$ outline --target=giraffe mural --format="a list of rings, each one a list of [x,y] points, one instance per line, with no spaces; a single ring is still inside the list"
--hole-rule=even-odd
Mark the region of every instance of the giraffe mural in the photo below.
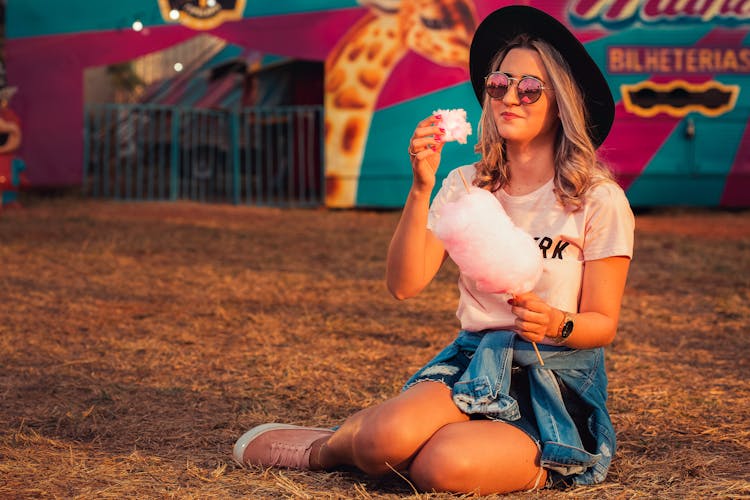
[[[350,207],[355,205],[360,171],[372,116],[379,94],[396,64],[411,50],[440,65],[468,67],[469,48],[476,24],[476,13],[472,0],[358,0],[371,10],[342,37],[326,59],[325,68],[325,126],[326,204],[330,207]]]
[[[681,206],[750,207],[750,65],[749,52],[750,16],[742,1],[688,2],[644,0],[516,0],[358,0],[361,8],[351,9],[355,0],[293,0],[278,2],[235,0],[135,0],[128,2],[101,2],[93,11],[86,0],[65,1],[66,16],[60,15],[47,0],[6,1],[5,63],[12,83],[24,91],[13,99],[23,123],[23,142],[19,153],[27,165],[29,183],[38,187],[80,187],[85,159],[83,143],[84,109],[83,77],[85,69],[129,60],[184,42],[209,26],[183,27],[187,14],[173,20],[178,5],[239,10],[240,17],[211,28],[211,35],[248,50],[309,61],[326,61],[328,93],[325,103],[328,117],[327,154],[328,205],[398,208],[411,180],[405,153],[409,130],[422,114],[440,107],[477,108],[466,74],[466,52],[475,21],[503,5],[522,3],[540,8],[569,25],[601,66],[618,103],[615,124],[603,148],[604,159],[613,166],[633,206]],[[163,19],[148,19],[148,30],[123,29],[123,19],[132,19],[135,4],[158,3]],[[725,96],[727,88],[739,88],[731,109],[713,117],[717,89]],[[448,150],[452,164],[471,159],[468,148]],[[38,68],[55,68],[55,86],[38,77]],[[687,111],[686,99],[707,100],[704,107]],[[431,105],[435,97],[427,92],[440,92],[443,106]],[[671,106],[651,117],[654,107],[672,102]],[[688,83],[679,87],[665,86],[676,79]],[[59,58],[59,51],[76,54],[75,58]],[[634,109],[632,97],[646,99]],[[647,113],[652,94],[659,98]],[[60,50],[49,51],[50,43]]]

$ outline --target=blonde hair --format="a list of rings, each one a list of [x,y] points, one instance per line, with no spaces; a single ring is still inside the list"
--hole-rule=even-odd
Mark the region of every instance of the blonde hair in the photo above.
[[[512,41],[496,55],[491,64],[492,71],[496,71],[509,51],[515,48],[526,48],[535,50],[539,55],[548,73],[551,85],[555,92],[560,123],[555,141],[555,172],[554,181],[556,198],[566,208],[577,210],[583,204],[583,197],[587,190],[598,183],[614,179],[611,171],[598,159],[596,150],[587,131],[587,117],[582,94],[570,71],[569,67],[558,51],[544,41],[521,35]],[[475,165],[476,170],[475,185],[495,192],[508,183],[511,177],[505,150],[505,141],[500,135],[495,124],[490,104],[491,98],[485,94],[475,150],[482,157]]]

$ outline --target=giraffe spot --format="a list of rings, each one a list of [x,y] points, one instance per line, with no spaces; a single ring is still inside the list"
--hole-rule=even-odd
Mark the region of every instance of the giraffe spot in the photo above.
[[[380,77],[381,73],[378,69],[367,68],[360,71],[358,75],[359,81],[366,87],[370,89],[375,89],[380,81]]]
[[[337,196],[341,188],[341,180],[338,176],[334,175],[327,175],[325,180],[326,186],[326,197],[330,199],[335,199]]]
[[[387,38],[388,38],[392,39],[396,37],[395,31],[392,29],[388,29],[386,33]]]
[[[352,46],[347,55],[347,56],[350,61],[354,61],[358,59],[364,48],[364,47],[361,43],[353,46]]]
[[[374,42],[376,43],[371,44],[367,52],[367,58],[370,62],[371,61],[377,56],[380,51],[383,45],[378,42]]]
[[[335,91],[344,83],[346,76],[345,71],[339,68],[328,73],[326,80],[326,91],[331,92]]]
[[[342,140],[342,148],[345,153],[350,154],[356,152],[361,142],[362,134],[362,122],[356,118],[350,118],[346,123]]]
[[[356,89],[348,88],[341,91],[335,96],[334,101],[336,107],[350,109],[362,109],[367,107],[367,103],[359,94]]]
[[[394,49],[386,53],[386,54],[381,61],[381,65],[385,68],[390,68],[392,65],[394,60],[397,58],[398,54],[398,49]]]

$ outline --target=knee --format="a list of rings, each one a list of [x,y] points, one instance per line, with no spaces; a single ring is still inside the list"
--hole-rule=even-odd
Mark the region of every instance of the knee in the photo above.
[[[442,440],[437,442],[428,441],[412,462],[409,469],[409,476],[418,488],[422,491],[431,492],[479,493],[479,485],[473,486],[467,482],[468,479],[476,476],[475,464],[470,456],[447,441]]]
[[[429,440],[414,458],[409,468],[409,476],[416,486],[422,491],[448,492],[481,495],[509,493],[515,491],[534,489],[545,483],[546,473],[537,466],[524,467],[515,467],[506,460],[492,466],[492,456],[485,456],[475,450],[469,450],[461,443],[453,439],[438,435],[436,439]],[[520,463],[525,462],[520,455],[512,463]]]
[[[397,413],[388,413],[374,412],[361,422],[360,428],[353,434],[353,456],[356,466],[366,473],[373,475],[388,473],[392,468],[396,469],[416,451],[422,443],[418,441],[418,432],[409,425],[409,419],[405,419]]]

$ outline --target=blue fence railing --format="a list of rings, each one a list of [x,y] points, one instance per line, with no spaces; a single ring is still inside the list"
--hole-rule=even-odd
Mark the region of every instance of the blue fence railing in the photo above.
[[[320,206],[324,201],[323,157],[323,108],[318,106],[263,108],[245,108],[239,111],[211,110],[151,105],[97,104],[86,107],[84,134],[84,193],[96,197],[124,200],[185,200],[205,202],[281,206]]]

